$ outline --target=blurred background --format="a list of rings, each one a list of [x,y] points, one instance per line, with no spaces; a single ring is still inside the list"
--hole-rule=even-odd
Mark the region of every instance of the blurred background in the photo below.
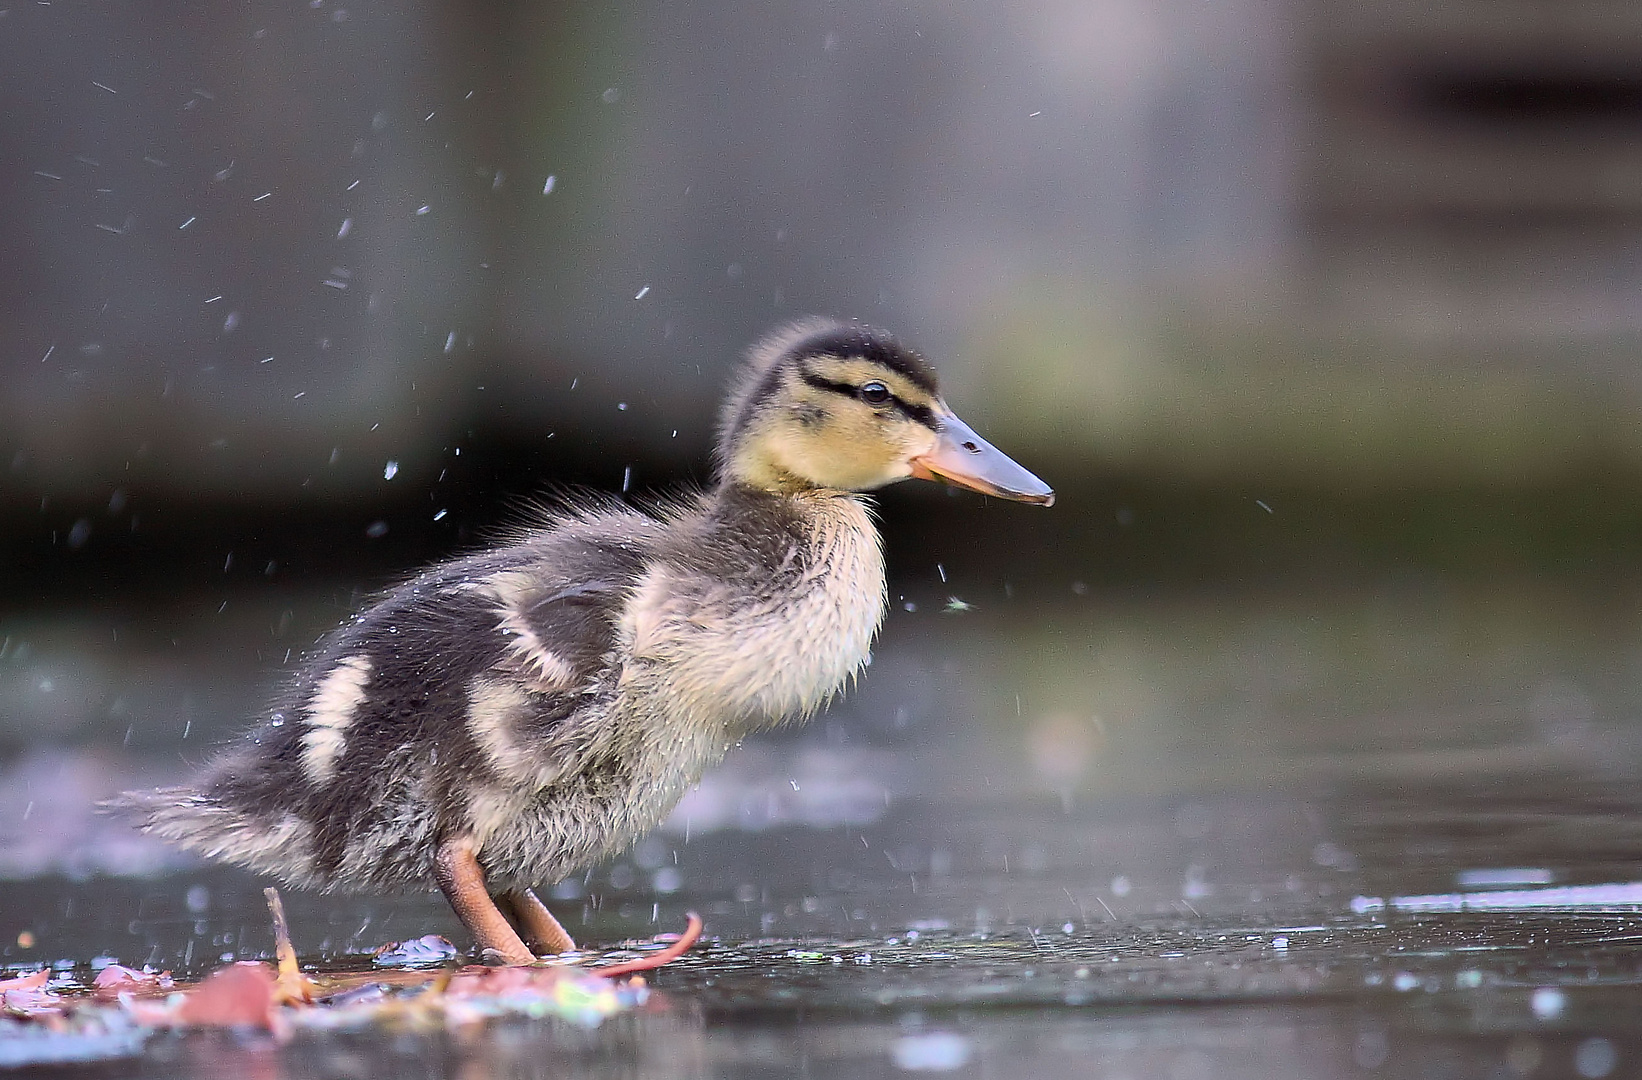
[[[1213,0],[830,0],[814,3],[509,3],[52,0],[0,9],[0,869],[9,878],[196,871],[89,810],[119,786],[172,779],[250,717],[283,667],[373,590],[519,522],[554,484],[643,492],[704,480],[720,388],[747,343],[787,319],[819,312],[888,326],[936,360],[954,409],[1061,493],[1049,512],[906,484],[883,495],[894,611],[862,689],[808,729],[752,743],[689,800],[665,835],[697,839],[715,829],[867,827],[902,805],[1039,799],[1056,814],[1096,803],[1173,839],[1070,858],[1109,911],[1283,890],[1299,871],[1383,891],[1452,884],[1449,849],[1354,843],[1352,800],[1288,803],[1228,845],[1216,797],[1325,790],[1369,776],[1400,791],[1475,783],[1496,792],[1561,781],[1630,782],[1642,694],[1642,425],[1642,8],[1619,0]],[[815,912],[760,894],[759,870],[692,869],[643,850],[602,887],[637,897],[721,894],[720,927],[779,933]],[[1060,866],[1042,833],[980,811],[967,845],[905,823],[908,866]],[[13,902],[4,917],[69,953],[102,948],[48,904]],[[172,930],[130,923],[143,946],[180,952],[199,911],[177,878]],[[1597,872],[1544,849],[1506,853],[1564,881],[1628,872],[1624,846]],[[1020,909],[1071,919],[1056,887]]]
[[[0,337],[4,544],[16,598],[114,587],[244,588],[257,576],[405,565],[463,544],[551,481],[646,489],[706,476],[712,413],[727,372],[747,343],[783,320],[815,312],[873,321],[898,331],[938,360],[959,410],[1071,495],[1053,517],[1013,520],[1080,575],[1181,574],[1191,562],[1262,560],[1275,545],[1402,559],[1454,541],[1501,558],[1636,545],[1642,211],[1642,15],[1625,3],[1337,3],[1332,0],[1047,0],[1025,3],[642,4],[188,4],[159,13],[90,1],[19,6],[4,13]]]

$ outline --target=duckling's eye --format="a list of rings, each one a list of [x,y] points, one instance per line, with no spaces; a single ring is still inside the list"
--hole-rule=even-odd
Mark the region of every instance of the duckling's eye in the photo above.
[[[881,382],[874,381],[863,384],[858,390],[858,394],[862,401],[876,407],[887,403],[891,398],[891,393],[887,386]]]

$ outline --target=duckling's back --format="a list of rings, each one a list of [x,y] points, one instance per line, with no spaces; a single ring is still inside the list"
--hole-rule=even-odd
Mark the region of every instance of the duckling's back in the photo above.
[[[566,722],[608,697],[615,626],[629,590],[655,555],[663,525],[634,512],[603,511],[556,522],[522,542],[443,565],[402,585],[332,633],[280,694],[259,724],[210,764],[195,787],[132,795],[152,831],[201,854],[267,872],[304,887],[384,889],[426,879],[435,838],[464,827],[489,787],[539,789],[559,775]]]

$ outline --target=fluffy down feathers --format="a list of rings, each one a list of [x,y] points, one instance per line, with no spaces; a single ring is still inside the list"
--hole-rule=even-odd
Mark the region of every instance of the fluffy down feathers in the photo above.
[[[437,839],[455,833],[470,835],[492,884],[549,882],[617,851],[656,824],[692,782],[750,728],[814,710],[864,664],[885,603],[878,537],[860,500],[842,493],[812,493],[795,499],[731,487],[657,517],[606,508],[560,519],[509,547],[448,563],[406,583],[333,633],[248,736],[216,759],[195,787],[130,796],[151,830],[203,855],[243,865],[309,888],[386,890],[427,885]]]

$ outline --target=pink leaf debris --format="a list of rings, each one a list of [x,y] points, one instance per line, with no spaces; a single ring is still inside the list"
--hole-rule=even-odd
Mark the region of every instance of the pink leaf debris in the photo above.
[[[102,1001],[117,997],[120,993],[162,991],[170,988],[172,981],[168,973],[156,973],[141,971],[117,964],[111,964],[98,972],[93,981],[94,996]]]
[[[46,988],[51,975],[51,970],[43,968],[31,974],[0,981],[0,1001],[5,1011],[13,1015],[36,1016],[59,1013],[62,1008],[62,998]]]
[[[241,962],[219,969],[188,994],[171,1015],[172,1022],[181,1025],[216,1027],[246,1026],[274,1030],[277,1022],[274,1006],[276,979],[264,964],[253,962]]]

